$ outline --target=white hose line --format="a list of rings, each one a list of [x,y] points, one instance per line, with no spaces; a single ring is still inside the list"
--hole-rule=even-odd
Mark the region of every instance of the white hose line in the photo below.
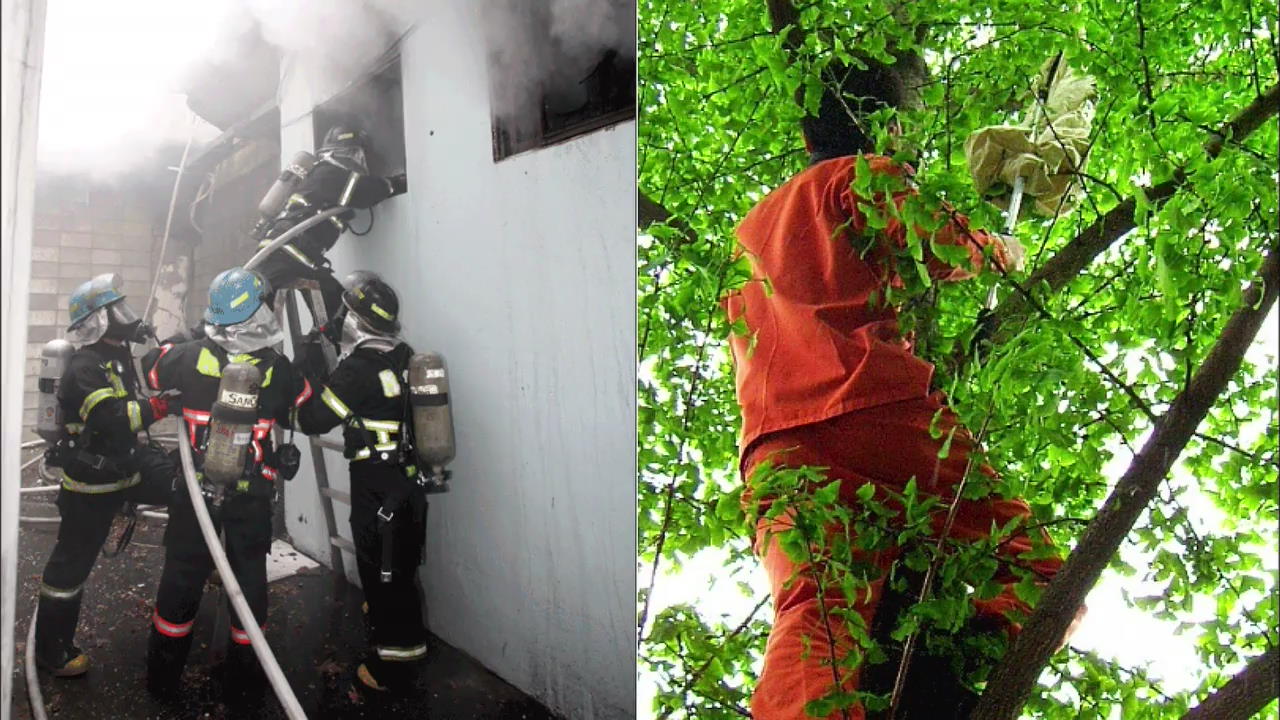
[[[20,494],[31,494],[53,492],[59,490],[61,486],[59,485],[45,485],[43,486],[37,486],[20,488]]]
[[[47,720],[44,704],[35,662],[35,645],[36,625],[39,605],[38,601],[30,621],[25,652],[25,673],[30,706],[34,720]]]
[[[19,516],[19,523],[30,524],[60,524],[60,517],[41,517]]]
[[[22,443],[19,449],[33,449],[43,445],[47,442],[42,439],[37,439]]]
[[[20,467],[19,472],[25,472],[26,470],[42,460],[44,455],[39,455],[34,457],[23,463]]]
[[[301,222],[276,238],[256,252],[244,266],[247,271],[253,269],[262,262],[273,252],[304,231],[324,220],[339,214],[347,210],[345,206],[337,206],[321,212]]]
[[[179,449],[189,499],[195,512],[200,529],[222,581],[224,588],[241,622],[241,627],[250,636],[250,645],[257,656],[277,697],[291,720],[306,720],[306,716],[284,675],[247,603],[239,583],[231,569],[214,528],[197,481],[189,438],[186,434],[182,434]]]
[[[1014,231],[1020,211],[1024,193],[1025,178],[1020,175],[1015,178],[1009,204],[1006,234],[1012,235]],[[989,289],[986,304],[987,310],[994,310],[998,303],[997,294],[997,284],[993,284]]]
[[[157,259],[155,275],[142,318],[144,323],[148,321],[158,288],[160,270],[163,265],[179,188],[184,172],[189,151],[195,134],[196,124],[196,114],[192,113],[191,129],[180,160],[170,200],[160,252]]]

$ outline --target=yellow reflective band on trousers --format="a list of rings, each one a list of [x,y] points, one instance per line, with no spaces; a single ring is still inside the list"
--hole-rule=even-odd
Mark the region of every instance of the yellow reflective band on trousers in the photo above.
[[[345,419],[352,414],[348,407],[326,386],[321,394],[322,401],[341,419]]]
[[[410,647],[377,646],[377,652],[380,659],[388,661],[413,661],[426,656],[426,644],[422,644]]]
[[[126,406],[129,422],[130,430],[134,432],[141,430],[142,426],[142,420],[140,407],[138,401],[128,401]]]
[[[396,397],[400,395],[401,391],[398,379],[393,371],[388,369],[383,369],[378,375],[385,397]]]
[[[202,347],[197,360],[196,370],[200,373],[212,377],[221,377],[221,366],[215,355],[206,348]]]
[[[138,485],[141,481],[140,474],[136,473],[130,476],[111,483],[94,484],[77,481],[72,479],[64,471],[61,485],[63,489],[73,492],[84,494],[102,494],[127,489]]]
[[[40,589],[40,595],[46,597],[61,600],[69,600],[73,599],[79,595],[83,587],[83,583],[71,589],[59,589],[42,582]]]
[[[271,382],[274,368],[274,365],[267,369],[265,375],[261,384],[261,388],[265,388],[269,386]]]

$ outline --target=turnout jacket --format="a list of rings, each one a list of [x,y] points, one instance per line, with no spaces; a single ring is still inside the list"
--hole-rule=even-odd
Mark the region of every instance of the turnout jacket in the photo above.
[[[383,352],[367,347],[358,348],[339,363],[327,379],[316,379],[320,391],[301,404],[298,415],[299,428],[306,434],[323,433],[341,423],[344,427],[344,454],[353,464],[368,460],[377,463],[394,460],[404,432],[412,432],[412,427],[406,427],[407,387],[405,373],[413,351],[407,344],[401,343],[390,351]],[[411,476],[417,473],[413,457],[403,457],[407,474]]]
[[[284,210],[274,222],[265,239],[260,243],[261,247],[307,218],[336,206],[360,209],[368,209],[388,198],[405,192],[407,188],[401,176],[396,178],[372,176],[345,168],[330,160],[320,159],[300,183],[298,189],[290,198]],[[281,248],[299,262],[312,269],[323,264],[325,252],[332,248],[354,215],[352,211],[346,211],[312,227]]]
[[[208,438],[211,409],[217,398],[222,368],[233,362],[244,362],[256,366],[263,375],[258,400],[258,417],[251,440],[251,460],[246,469],[245,479],[261,477],[273,481],[278,478],[271,432],[276,423],[292,428],[290,413],[311,395],[311,385],[294,370],[288,359],[269,347],[248,354],[230,355],[209,338],[175,344],[167,343],[149,352],[142,360],[142,368],[148,386],[156,390],[177,389],[183,396],[183,415],[198,467],[202,467],[204,451]]]
[[[902,284],[893,254],[906,245],[906,227],[886,211],[890,202],[902,206],[910,190],[861,198],[853,189],[859,173],[859,156],[849,156],[818,162],[775,190],[750,211],[737,230],[740,251],[750,260],[752,279],[724,300],[729,321],[746,330],[731,333],[737,392],[743,420],[740,447],[745,459],[755,440],[769,433],[825,420],[850,412],[929,396],[933,366],[915,355],[911,341],[899,331],[896,310],[882,302],[886,288]],[[924,264],[932,281],[960,281],[981,271],[986,245],[1003,264],[1005,251],[997,238],[969,227],[964,216],[938,217],[939,228],[925,236]],[[872,175],[904,175],[905,169],[887,157],[866,155],[864,169]],[[956,268],[932,254],[933,245],[955,246],[969,251],[964,265]],[[875,208],[886,221],[876,230],[867,216]]]
[[[151,405],[140,396],[139,385],[128,345],[117,346],[101,340],[77,350],[73,353],[60,380],[57,397],[63,413],[65,431],[69,438],[70,452],[63,463],[65,488],[81,492],[99,492],[131,486],[138,481],[132,457],[137,445],[137,433],[156,421]],[[112,486],[84,489],[83,485]],[[86,454],[102,458],[89,458]]]

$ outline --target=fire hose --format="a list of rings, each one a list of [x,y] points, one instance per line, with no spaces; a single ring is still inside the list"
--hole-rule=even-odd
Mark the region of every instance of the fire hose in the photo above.
[[[259,660],[276,695],[291,720],[306,720],[306,716],[281,669],[248,605],[239,583],[228,562],[206,506],[196,476],[190,441],[185,434],[178,444],[184,480],[202,534],[222,581],[226,593],[239,617],[241,626],[249,636],[251,646]]]

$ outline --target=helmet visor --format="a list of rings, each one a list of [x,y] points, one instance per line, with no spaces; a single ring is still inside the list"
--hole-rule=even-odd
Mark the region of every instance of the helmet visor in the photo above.
[[[264,302],[247,321],[231,325],[220,326],[206,323],[205,330],[208,337],[229,353],[234,354],[250,353],[283,342],[284,332],[271,309]]]
[[[127,302],[123,300],[111,304],[107,309],[112,323],[121,326],[127,326],[139,323],[141,319]]]

